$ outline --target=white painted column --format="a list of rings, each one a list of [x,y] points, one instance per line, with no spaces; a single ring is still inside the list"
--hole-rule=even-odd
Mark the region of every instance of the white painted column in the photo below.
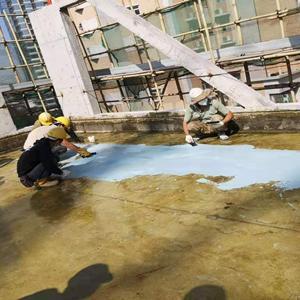
[[[1,137],[16,133],[17,131],[16,127],[12,119],[8,109],[6,107],[4,98],[0,90],[0,137]]]
[[[251,107],[266,106],[275,107],[276,105],[251,88],[229,74],[209,61],[203,58],[192,50],[161,31],[156,27],[139,16],[136,15],[117,3],[113,0],[87,0],[92,4],[101,12],[114,19],[119,23],[147,42],[167,56],[197,76],[201,76],[201,79],[217,89],[238,103],[246,107]]]
[[[68,16],[61,12],[59,6],[54,4],[28,14],[31,22],[51,79],[60,104],[63,111],[66,116],[92,116],[100,112],[90,77],[87,70],[77,37],[76,37],[74,28]]]

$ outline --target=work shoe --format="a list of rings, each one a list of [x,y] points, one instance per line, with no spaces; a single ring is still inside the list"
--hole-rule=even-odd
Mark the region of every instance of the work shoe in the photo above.
[[[219,133],[218,136],[220,140],[225,141],[223,140],[228,140],[229,138],[226,134],[222,132],[223,133]]]
[[[56,185],[60,182],[57,180],[50,180],[47,178],[43,179],[41,179],[36,181],[35,183],[35,187],[38,189],[46,187],[51,187]]]

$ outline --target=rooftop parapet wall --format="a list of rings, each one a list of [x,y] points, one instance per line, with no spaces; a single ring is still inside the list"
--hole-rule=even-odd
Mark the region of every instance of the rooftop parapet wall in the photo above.
[[[75,131],[79,134],[91,133],[118,132],[177,132],[182,133],[183,110],[176,112],[145,112],[125,113],[103,114],[93,117],[82,117],[72,118],[72,123]],[[239,127],[241,133],[246,132],[250,133],[259,132],[267,133],[280,132],[300,132],[300,110],[288,110],[284,111],[235,112],[235,120]],[[0,152],[15,150],[22,147],[27,135],[27,131],[1,138],[0,139]]]
[[[103,114],[100,119],[99,117],[84,118],[73,118],[72,121],[75,131],[82,133],[105,132],[128,132],[132,131],[145,132],[182,132],[183,111],[178,112],[149,112],[129,113]],[[296,110],[294,111],[273,111],[251,112],[239,112],[235,113],[235,121],[239,126],[241,132],[282,132],[286,131],[291,132],[296,132],[300,130],[300,111]]]

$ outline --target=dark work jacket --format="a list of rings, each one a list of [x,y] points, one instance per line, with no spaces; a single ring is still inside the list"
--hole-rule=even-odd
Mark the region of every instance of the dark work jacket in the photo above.
[[[19,177],[23,176],[27,174],[34,168],[39,164],[42,163],[46,170],[47,170],[51,173],[62,175],[62,171],[58,167],[57,162],[54,155],[51,150],[50,139],[44,138],[37,141],[32,148],[22,153],[22,154],[18,161],[17,166],[17,172]]]

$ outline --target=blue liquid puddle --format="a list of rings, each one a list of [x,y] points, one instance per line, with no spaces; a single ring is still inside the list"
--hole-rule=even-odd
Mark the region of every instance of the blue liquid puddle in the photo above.
[[[106,144],[98,144],[87,147],[88,151],[97,152],[97,154],[89,158],[83,159],[76,159],[76,157],[72,157],[65,160],[65,168],[72,172],[67,178],[79,178],[86,177],[91,179],[111,181],[119,181],[137,176],[166,175],[175,175],[182,176],[190,174],[197,174],[207,176],[221,176],[230,177],[230,180],[217,184],[217,187],[222,190],[228,190],[245,187],[255,184],[273,183],[276,187],[288,190],[295,189],[300,187],[300,151],[257,149],[249,145],[224,146],[218,145],[207,145],[201,144],[196,147],[192,147],[189,145],[163,146],[132,145]]]

